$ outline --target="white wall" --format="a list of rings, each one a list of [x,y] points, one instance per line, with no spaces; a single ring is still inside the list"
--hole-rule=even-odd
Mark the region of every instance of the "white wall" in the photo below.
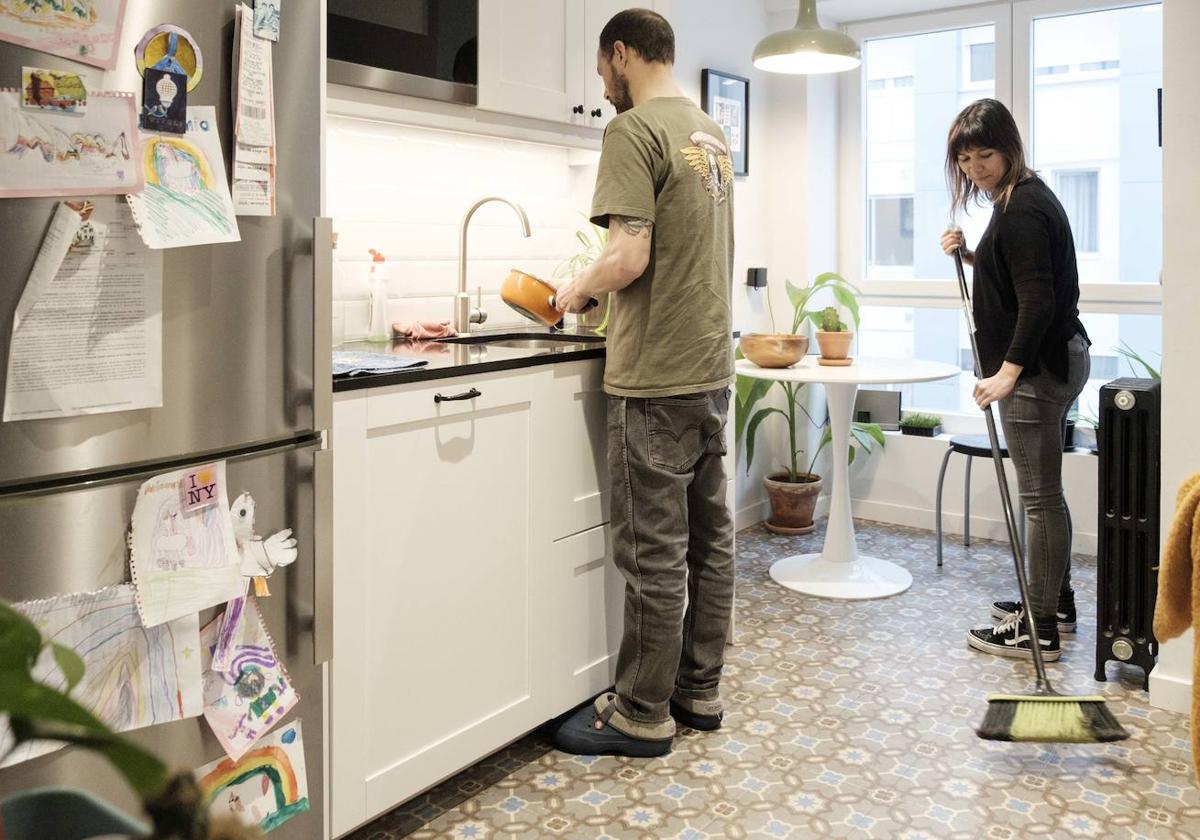
[[[949,434],[927,439],[887,432],[885,448],[851,466],[851,491],[854,514],[867,519],[933,530],[937,478],[948,444]],[[1096,493],[1098,458],[1090,453],[1066,453],[1063,465],[1064,488],[1074,527],[1074,552],[1094,555],[1096,550],[1097,530]],[[972,535],[995,540],[1008,540],[991,460],[975,458],[972,465],[970,510]],[[963,530],[965,456],[957,454],[950,457],[943,492],[943,526],[950,541],[959,540]],[[1009,463],[1009,486],[1016,499],[1016,478]]]
[[[339,235],[338,255],[342,278],[334,292],[334,308],[342,310],[346,339],[366,336],[369,248],[380,250],[387,258],[390,322],[406,324],[418,319],[450,320],[457,281],[459,225],[467,208],[482,195],[499,195],[517,202],[527,211],[533,236],[524,239],[515,212],[496,202],[479,209],[472,221],[469,234],[467,288],[473,294],[482,285],[489,325],[528,323],[498,298],[499,285],[513,266],[546,278],[577,249],[573,231],[584,225],[595,175],[595,154],[564,147],[372,120],[330,115],[327,120],[327,208]]]
[[[1200,51],[1196,50],[1195,39],[1200,30],[1200,4],[1190,0],[1164,0],[1164,86],[1163,101],[1164,179],[1163,358],[1163,443],[1161,508],[1165,519],[1162,536],[1165,540],[1179,485],[1200,468],[1200,460],[1193,447],[1195,418],[1200,415],[1200,393],[1194,360],[1200,356],[1200,288],[1195,276],[1200,260],[1200,239],[1193,230],[1200,217],[1200,160],[1195,155],[1196,137],[1200,136],[1200,91],[1194,81],[1200,73]],[[1162,644],[1159,661],[1150,678],[1151,704],[1187,714],[1191,707],[1193,631],[1180,639]]]

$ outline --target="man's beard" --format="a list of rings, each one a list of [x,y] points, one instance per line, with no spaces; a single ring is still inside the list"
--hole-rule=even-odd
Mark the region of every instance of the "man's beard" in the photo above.
[[[627,77],[615,77],[613,83],[614,90],[610,97],[610,101],[619,115],[633,108],[634,106]]]

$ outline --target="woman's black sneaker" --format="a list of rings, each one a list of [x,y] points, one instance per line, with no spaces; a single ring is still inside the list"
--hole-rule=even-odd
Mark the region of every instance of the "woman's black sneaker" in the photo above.
[[[1077,618],[1076,610],[1072,593],[1070,600],[1065,602],[1061,600],[1056,610],[1057,628],[1059,633],[1072,633],[1076,632]],[[998,621],[1002,621],[1022,610],[1023,606],[1020,601],[996,601],[991,605],[991,616]]]
[[[998,655],[1032,660],[1032,653],[1026,623],[1022,611],[1010,615],[995,627],[969,630],[967,639],[969,647],[982,652]],[[1057,628],[1052,625],[1038,625],[1038,636],[1044,661],[1057,661],[1061,655],[1059,635]]]

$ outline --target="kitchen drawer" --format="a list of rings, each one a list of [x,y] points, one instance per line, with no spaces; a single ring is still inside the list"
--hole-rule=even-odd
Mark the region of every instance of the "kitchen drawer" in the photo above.
[[[607,458],[607,399],[602,389],[603,360],[591,360],[555,366],[552,374],[551,396],[545,402],[545,411],[541,412],[542,454],[547,468],[538,478],[544,495],[539,506],[552,539],[557,539],[582,532],[608,521],[609,481]]]
[[[546,383],[546,371],[526,370],[460,377],[369,390],[366,397],[366,425],[368,429],[378,429],[396,425],[434,421],[521,404],[530,404]],[[468,399],[438,401],[438,397],[451,398],[474,393],[479,394]]]
[[[613,685],[617,658],[622,636],[625,581],[613,565],[610,526],[603,525],[553,543],[550,554],[549,585],[553,606],[552,649],[554,672],[550,691],[555,714],[564,712]]]

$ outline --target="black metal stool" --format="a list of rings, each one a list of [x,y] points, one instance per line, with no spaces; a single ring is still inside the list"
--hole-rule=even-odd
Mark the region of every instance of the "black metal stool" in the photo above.
[[[964,546],[970,546],[970,481],[972,460],[976,457],[991,459],[992,455],[990,443],[986,435],[960,435],[951,437],[940,470],[936,490],[935,513],[935,527],[937,543],[937,564],[940,568],[943,564],[942,527],[942,502],[944,478],[951,455],[957,452],[967,457],[964,484]],[[1016,513],[1020,539],[1023,546],[1025,542],[1025,515],[1018,494],[1014,494],[1016,503]],[[1004,439],[1000,437],[1001,457],[1008,459],[1008,453]]]

